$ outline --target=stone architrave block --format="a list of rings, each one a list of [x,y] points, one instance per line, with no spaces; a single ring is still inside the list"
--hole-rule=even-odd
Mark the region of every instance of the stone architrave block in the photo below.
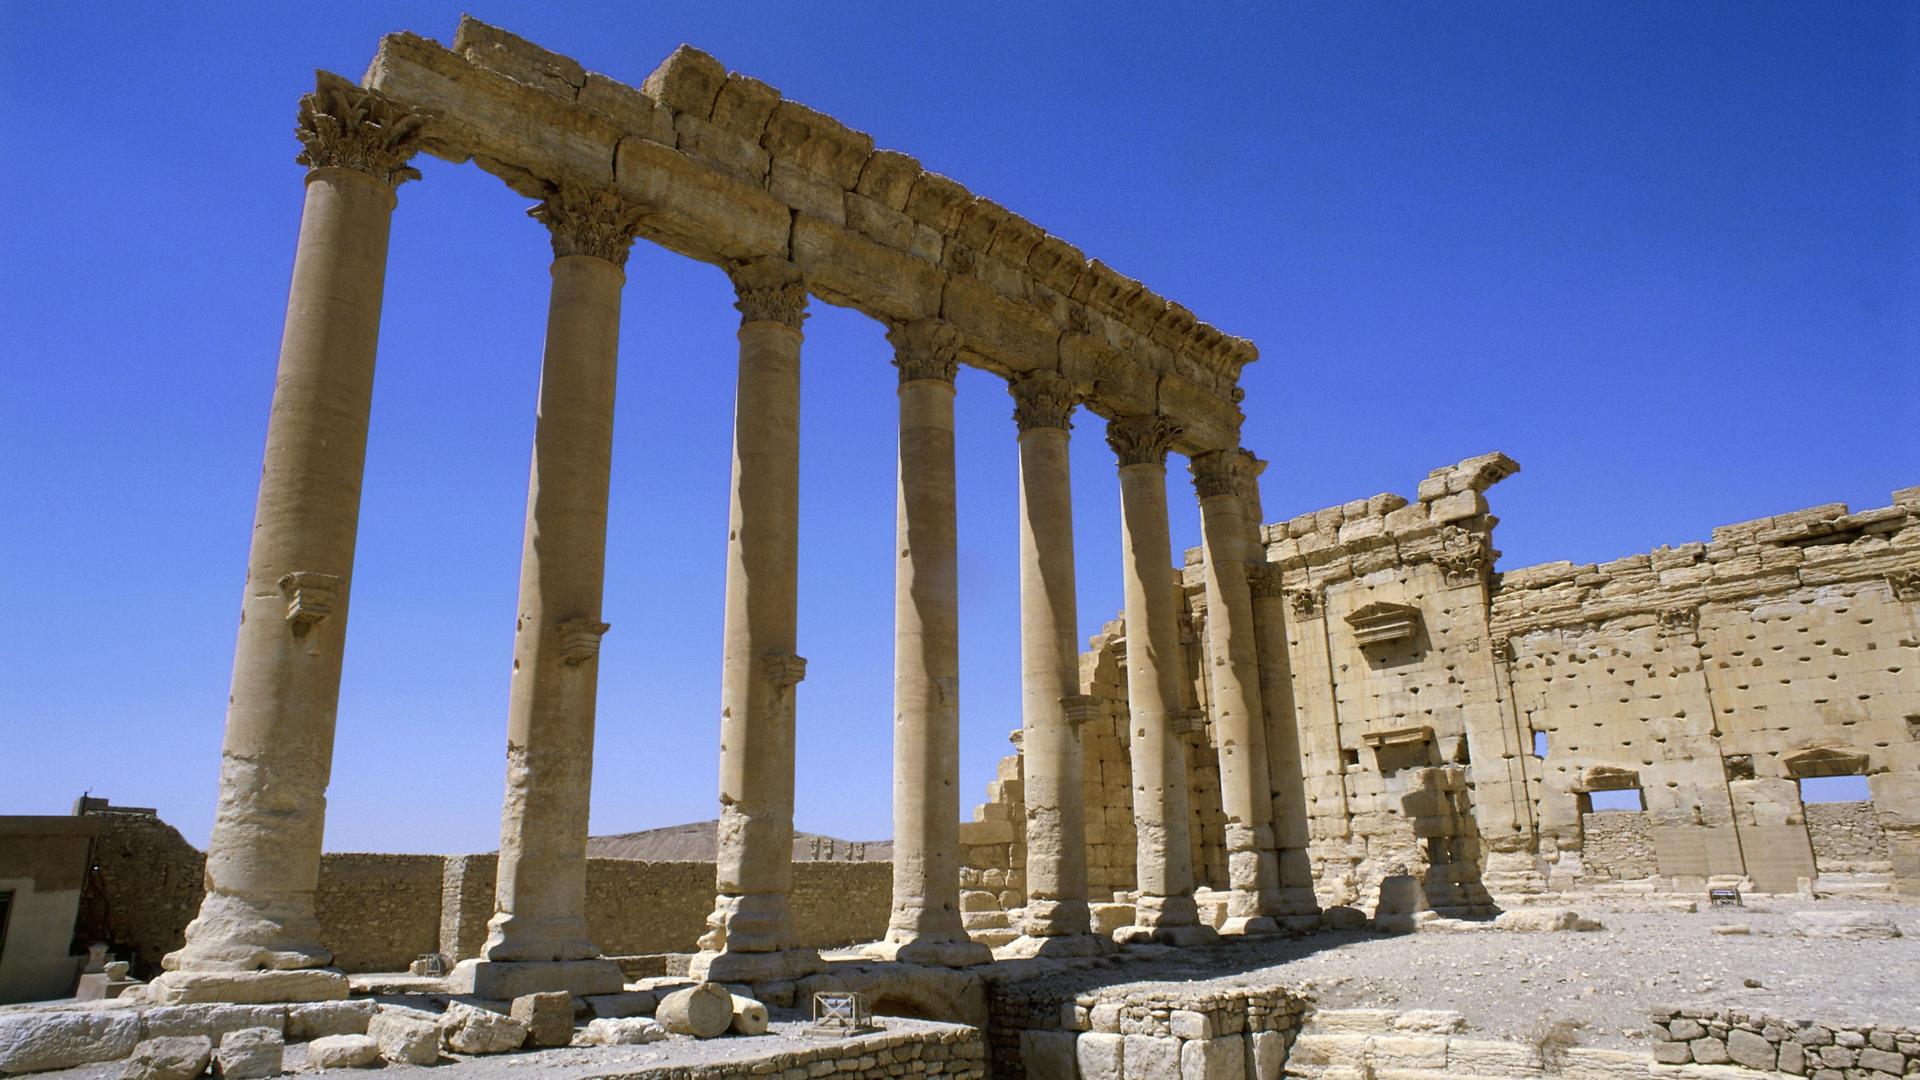
[[[18,1013],[0,1017],[0,1073],[38,1072],[124,1058],[134,1050],[141,1037],[141,1024],[135,1012]]]
[[[230,1032],[221,1040],[214,1054],[214,1071],[221,1080],[260,1080],[279,1075],[284,1069],[284,1037],[278,1029],[264,1027],[254,1027]]]
[[[142,1041],[126,1061],[120,1074],[122,1080],[191,1080],[206,1071],[213,1054],[213,1041],[203,1034],[187,1036],[165,1036]]]

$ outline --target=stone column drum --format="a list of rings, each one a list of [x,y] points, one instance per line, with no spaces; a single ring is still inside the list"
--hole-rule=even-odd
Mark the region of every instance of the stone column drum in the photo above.
[[[1079,694],[1078,636],[1069,449],[1070,419],[1076,402],[1068,380],[1053,372],[1036,372],[1016,378],[1008,387],[1016,402],[1014,417],[1019,432],[1022,737],[1024,780],[1027,902],[1021,924],[1022,936],[1003,948],[1003,953],[1022,956],[1087,955],[1113,947],[1090,931],[1082,749],[1078,725],[1092,714],[1093,700]]]
[[[693,978],[746,983],[787,979],[825,969],[816,951],[794,947],[790,911],[795,749],[795,691],[805,672],[805,661],[795,653],[797,626],[799,396],[801,329],[808,297],[799,269],[779,259],[761,259],[738,268],[733,275],[741,319],[724,626],[716,905],[691,968]]]
[[[1271,817],[1277,858],[1278,908],[1272,913],[1288,929],[1310,930],[1318,926],[1319,907],[1313,887],[1303,753],[1293,695],[1286,631],[1284,575],[1278,565],[1258,560],[1247,567],[1247,577],[1252,603],[1267,747]]]
[[[1173,574],[1165,488],[1165,457],[1180,431],[1162,415],[1143,415],[1111,420],[1106,436],[1118,459],[1122,504],[1124,600],[1133,797],[1136,832],[1138,893],[1135,924],[1115,932],[1120,943],[1147,942],[1190,944],[1214,939],[1215,931],[1198,923],[1194,893],[1185,749],[1171,728],[1182,707],[1178,592]]]
[[[893,903],[887,937],[870,950],[878,957],[912,963],[961,966],[991,961],[991,950],[968,937],[959,910],[959,852],[958,589],[953,401],[959,339],[953,328],[930,318],[891,329],[900,384],[895,633],[893,852]]]
[[[1200,504],[1207,613],[1204,656],[1211,673],[1213,720],[1218,751],[1229,877],[1228,918],[1221,931],[1230,934],[1276,932],[1278,874],[1271,824],[1271,789],[1252,602],[1247,580],[1249,492],[1262,464],[1244,449],[1205,452],[1192,457],[1190,467]]]
[[[310,167],[259,490],[223,746],[219,801],[206,859],[207,892],[181,949],[168,955],[152,992],[164,1003],[203,1001],[262,1002],[344,998],[349,987],[343,974],[319,969],[332,962],[314,913],[368,422],[391,219],[397,185],[420,174],[407,165],[420,136],[421,118],[332,74],[321,73],[316,93],[302,98],[297,133],[305,148],[297,161]]]
[[[551,230],[554,262],[526,516],[510,697],[506,779],[494,913],[481,959],[459,965],[455,986],[484,998],[509,999],[529,993],[563,990],[582,995],[619,992],[624,980],[618,965],[601,957],[587,929],[586,864],[600,638],[609,627],[601,620],[619,325],[624,268],[641,209],[611,192],[562,187],[530,213]]]

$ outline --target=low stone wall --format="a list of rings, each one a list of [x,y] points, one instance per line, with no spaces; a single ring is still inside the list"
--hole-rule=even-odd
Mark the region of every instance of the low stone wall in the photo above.
[[[333,950],[335,964],[347,973],[404,971],[412,960],[437,949],[442,908],[441,891],[444,859],[440,856],[344,853],[323,855],[316,893],[316,909],[326,944]]]
[[[1920,1074],[1920,1027],[1827,1024],[1801,1020],[1783,1020],[1738,1010],[1662,1007],[1651,1011],[1654,1039],[1653,1052],[1656,1062],[1672,1065],[1735,1065],[1754,1070],[1827,1078]]]
[[[990,980],[988,1040],[995,1080],[1048,1080],[1077,1077],[1083,1080],[1120,1080],[1138,1077],[1178,1077],[1184,1080],[1273,1080],[1280,1077],[1310,998],[1283,988],[1225,988],[1204,986],[1124,985],[1064,995],[1055,981]]]
[[[1582,815],[1582,842],[1581,857],[1585,874],[1592,879],[1636,880],[1654,876],[1658,871],[1646,812],[1602,811]]]
[[[1887,838],[1870,801],[1804,804],[1804,817],[1813,849],[1816,867],[1823,872],[1847,871],[1865,867],[1886,867],[1890,859]]]

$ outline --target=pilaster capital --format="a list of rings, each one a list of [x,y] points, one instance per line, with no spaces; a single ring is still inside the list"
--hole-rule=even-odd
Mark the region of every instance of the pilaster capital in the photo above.
[[[1158,413],[1117,418],[1109,421],[1106,435],[1109,445],[1116,454],[1120,467],[1144,464],[1164,467],[1166,456],[1175,440],[1181,433],[1181,429],[1166,417]]]
[[[420,179],[420,171],[406,164],[419,148],[420,136],[428,117],[325,71],[316,73],[316,91],[301,98],[295,132],[304,148],[295,161],[312,169],[335,167],[359,171],[394,188],[407,180]]]
[[[1266,464],[1245,448],[1204,452],[1193,456],[1189,465],[1198,496],[1202,500],[1217,496],[1230,496],[1250,502],[1255,481]]]
[[[1014,377],[1009,383],[1009,390],[1016,403],[1013,415],[1018,431],[1023,434],[1030,430],[1044,428],[1070,430],[1072,413],[1078,402],[1069,380],[1055,372],[1037,371]]]
[[[596,257],[623,269],[646,208],[607,188],[594,188],[562,181],[544,201],[529,210],[528,214],[549,229],[555,258],[579,255]]]
[[[777,322],[799,331],[806,316],[807,293],[803,274],[795,264],[774,257],[766,257],[742,264],[729,272],[738,296],[734,307],[742,313],[742,325],[764,321]]]
[[[895,351],[893,362],[898,369],[901,384],[918,380],[936,380],[951,384],[956,377],[962,338],[958,331],[941,319],[928,318],[892,325],[886,335]]]
[[[1282,598],[1285,594],[1285,578],[1280,566],[1270,562],[1260,561],[1247,564],[1246,575],[1252,597],[1257,599]]]

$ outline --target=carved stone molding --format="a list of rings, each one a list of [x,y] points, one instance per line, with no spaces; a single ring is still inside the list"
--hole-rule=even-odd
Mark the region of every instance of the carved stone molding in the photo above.
[[[575,619],[558,623],[555,628],[561,643],[561,657],[565,666],[578,666],[596,658],[599,654],[602,636],[611,628],[609,624],[591,619]]]
[[[1207,729],[1206,716],[1202,709],[1181,709],[1168,715],[1168,727],[1170,732],[1175,735],[1202,733]]]
[[[1909,568],[1890,572],[1885,576],[1897,599],[1908,602],[1920,601],[1920,568]]]
[[[1320,592],[1312,589],[1297,589],[1286,591],[1292,613],[1297,617],[1306,618],[1321,614],[1322,608]]]
[[[1490,564],[1487,546],[1479,536],[1457,526],[1447,526],[1441,533],[1442,550],[1434,556],[1434,562],[1439,567],[1448,586],[1461,586],[1477,584],[1483,581]]]
[[[1246,573],[1251,595],[1256,599],[1278,598],[1284,596],[1285,586],[1284,575],[1279,565],[1269,562],[1256,562],[1247,564]]]
[[[1115,453],[1120,467],[1145,464],[1164,467],[1166,456],[1182,429],[1160,413],[1118,418],[1109,421],[1106,435],[1109,445]]]
[[[769,652],[762,657],[763,669],[770,683],[778,690],[793,687],[803,680],[806,672],[807,662],[803,657],[789,653]]]
[[[428,118],[331,73],[319,72],[315,92],[301,97],[295,131],[304,148],[295,161],[312,169],[335,167],[360,171],[392,187],[422,175],[407,163],[419,148],[421,133]]]
[[[1253,484],[1266,464],[1249,451],[1241,449],[1208,452],[1196,455],[1191,459],[1189,467],[1199,498],[1204,499],[1219,496],[1231,496],[1250,503],[1254,488]]]
[[[331,614],[342,580],[341,576],[311,571],[295,571],[282,576],[276,584],[288,601],[285,619],[297,633],[302,633]]]
[[[606,189],[594,189],[566,183],[558,186],[548,198],[528,211],[529,215],[549,228],[555,258],[580,255],[598,258],[619,267],[624,267],[646,208]]]
[[[1498,662],[1505,663],[1511,663],[1515,658],[1515,650],[1511,638],[1504,637],[1493,639],[1490,644],[1490,652],[1493,659]]]
[[[940,319],[929,318],[893,325],[888,331],[887,336],[895,351],[893,362],[898,370],[901,383],[922,380],[935,380],[951,384],[956,377],[962,338],[957,330]]]
[[[1693,634],[1697,631],[1699,614],[1696,606],[1675,606],[1660,610],[1658,616],[1661,633],[1677,636]]]
[[[1070,430],[1072,413],[1078,402],[1069,380],[1057,373],[1038,371],[1015,377],[1009,384],[1009,391],[1016,401],[1013,417],[1020,433],[1042,428]]]
[[[1075,694],[1060,698],[1065,718],[1070,725],[1077,727],[1100,718],[1100,700],[1092,695],[1084,694]]]
[[[803,276],[798,267],[777,258],[763,258],[744,264],[731,272],[737,295],[735,307],[742,313],[742,324],[763,321],[778,322],[798,331],[806,317],[807,293]]]

